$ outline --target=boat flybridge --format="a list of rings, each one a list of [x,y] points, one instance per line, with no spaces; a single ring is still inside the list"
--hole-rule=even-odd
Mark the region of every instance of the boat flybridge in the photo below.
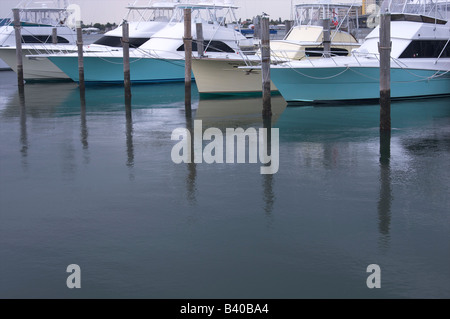
[[[140,46],[150,39],[154,34],[165,27],[172,17],[177,0],[163,2],[161,1],[156,2],[151,0],[147,5],[138,5],[138,0],[133,4],[125,8],[129,11],[123,20],[129,22],[129,42],[130,48],[136,48]],[[113,48],[122,47],[122,23],[116,28],[107,32],[99,39],[92,44],[88,46],[86,51],[92,51],[96,49],[107,47]]]
[[[283,40],[275,40],[271,41],[271,50],[273,56],[292,60],[300,60],[306,57],[321,57],[324,53],[324,29],[323,20],[328,19],[330,33],[331,47],[331,54],[342,56],[347,56],[354,49],[360,46],[354,35],[358,33],[358,13],[361,7],[360,4],[347,3],[343,4],[323,0],[313,2],[296,4],[294,8],[295,17],[293,29],[289,30]]]
[[[391,17],[391,98],[406,98],[425,97],[450,94],[450,25],[449,20],[450,6],[446,0],[431,1],[427,0],[391,0],[383,3],[380,11],[390,13]],[[291,61],[271,66],[271,78],[287,102],[332,102],[346,100],[379,99],[380,93],[379,25],[366,38],[360,48],[354,50],[350,56],[346,57],[333,56],[329,58],[313,59],[305,59],[301,61]]]
[[[234,28],[237,20],[235,14],[237,7],[228,2],[213,1],[215,2],[189,2],[176,4],[172,18],[166,27],[156,33],[140,47],[130,52],[131,82],[153,82],[184,81],[185,76],[184,24],[184,9],[191,9],[193,48],[193,52],[197,54],[197,39],[196,24],[201,23],[203,31],[204,43],[204,54],[210,56],[231,56],[240,54],[240,47],[250,41]],[[123,83],[123,50],[119,47],[117,50],[105,52],[87,52],[84,56],[84,74],[86,83]],[[53,54],[46,57],[75,81],[79,81],[78,63],[76,54]]]
[[[326,53],[334,55],[349,55],[352,50],[360,46],[358,42],[350,32],[357,30],[358,12],[360,5],[346,4],[338,4],[323,0],[294,5],[295,25],[287,34],[283,40],[270,40],[271,63],[279,63],[291,60],[300,60],[306,58],[320,58],[324,53],[324,36],[323,19],[329,19],[330,27],[331,51]],[[204,57],[193,60],[193,70],[199,92],[202,96],[217,95],[248,95],[261,94],[262,90],[260,65],[261,61],[261,53],[258,49],[255,55],[243,54],[228,58]],[[277,86],[271,83],[271,91],[277,91]],[[239,69],[246,66],[245,70]]]
[[[77,52],[75,26],[69,26],[68,19],[70,15],[71,9],[66,0],[61,7],[50,7],[46,5],[42,7],[28,7],[20,8],[22,25],[22,42],[24,74],[24,79],[28,81],[71,80],[68,76],[46,58],[44,54],[60,54]],[[125,18],[130,24],[129,32],[131,49],[138,47],[150,39],[152,35],[167,25],[173,13],[175,2],[171,1],[163,2],[150,1],[144,6],[137,5],[137,0],[133,5],[127,6],[128,12]],[[115,29],[107,32],[98,40],[92,44],[84,46],[83,51],[88,52],[110,51],[122,46],[122,24]],[[14,27],[10,25],[4,32],[4,41],[0,43],[0,56],[12,69],[16,71],[15,38]],[[55,28],[58,40],[54,43],[52,35]],[[60,0],[57,5],[61,5]]]

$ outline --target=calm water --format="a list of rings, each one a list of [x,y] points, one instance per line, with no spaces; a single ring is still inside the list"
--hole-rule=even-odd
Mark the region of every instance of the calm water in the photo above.
[[[81,109],[77,86],[72,83],[27,85],[24,99],[19,98],[13,72],[0,72],[0,298],[395,298],[450,298],[450,98],[393,103],[392,109],[393,130],[391,141],[383,141],[381,152],[378,129],[379,109],[378,105],[321,107],[287,107],[280,96],[274,98],[274,126],[280,129],[280,169],[276,175],[260,175],[260,164],[173,164],[170,154],[175,142],[170,139],[174,128],[191,126],[184,113],[184,84],[134,86],[132,118],[126,116],[122,87],[90,87],[86,93],[86,107]],[[193,119],[203,119],[203,128],[260,127],[260,99],[230,100],[201,100],[194,92]],[[67,289],[68,264],[80,264],[82,289]],[[381,268],[381,289],[368,289],[366,267],[377,263]]]

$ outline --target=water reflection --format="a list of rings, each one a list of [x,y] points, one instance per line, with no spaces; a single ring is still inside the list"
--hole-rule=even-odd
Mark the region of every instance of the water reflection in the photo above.
[[[215,127],[219,128],[238,127],[259,127],[263,126],[262,113],[262,98],[249,98],[245,99],[222,99],[200,100],[198,106],[196,113],[196,120],[202,120],[204,127]],[[274,96],[272,99],[272,124],[276,123],[279,118],[286,108],[286,104],[284,100],[281,96]]]
[[[36,84],[26,85],[24,91],[17,94],[17,89],[9,91],[1,92],[6,102],[0,114],[3,117],[14,117],[19,116],[17,106],[23,104],[22,98],[26,100],[26,112],[28,117],[37,118],[52,117],[64,110],[66,100],[72,93],[76,91],[76,98],[70,106],[76,106],[77,112],[80,105],[80,99],[77,87],[72,83],[55,83],[51,85],[47,84]]]
[[[197,197],[196,178],[197,180],[197,167],[194,161],[194,140],[193,135],[194,137],[193,123],[192,110],[193,109],[189,108],[185,110],[186,114],[185,113],[186,123],[186,128],[191,134],[190,149],[189,147],[190,153],[191,163],[187,163],[188,169],[188,174],[186,179],[187,197],[188,200],[191,205],[195,205],[197,201],[196,199]]]
[[[21,150],[20,150],[22,157],[22,162],[24,166],[28,166],[27,165],[26,159],[28,155],[28,149],[29,145],[28,145],[27,122],[27,116],[26,112],[25,95],[24,89],[23,87],[19,87],[19,91],[18,93],[19,97],[20,119],[20,134]]]
[[[80,94],[80,129],[81,131],[80,136],[83,152],[84,164],[88,164],[90,160],[88,147],[89,149],[88,137],[89,135],[87,125],[86,108],[86,104],[85,95],[81,93]]]
[[[195,118],[197,120],[202,120],[203,130],[210,128],[218,128],[223,131],[228,128],[235,128],[240,127],[244,129],[251,127],[254,128],[265,128],[267,132],[266,154],[270,156],[272,138],[271,131],[272,128],[286,108],[286,104],[284,100],[281,96],[274,96],[272,99],[272,117],[264,121],[262,117],[262,111],[263,105],[261,97],[256,98],[234,99],[214,99],[200,100]],[[275,175],[266,174],[261,176],[262,180],[262,189],[263,209],[269,221],[269,225],[273,224],[272,214],[276,197],[273,188]],[[270,166],[270,163],[264,166]]]
[[[385,249],[388,248],[390,239],[391,210],[392,202],[393,198],[392,194],[391,177],[391,168],[390,164],[391,156],[391,132],[381,132],[380,135],[380,190],[378,204],[379,227],[380,239],[380,246]]]
[[[266,215],[269,220],[269,226],[273,225],[273,218],[272,214],[274,206],[275,200],[275,194],[273,188],[274,178],[274,174],[266,174],[261,176],[263,176],[264,204],[265,202],[264,208]],[[272,144],[272,124],[271,119],[263,119],[263,125],[267,132],[267,144],[266,142],[267,150],[267,155],[271,156]],[[272,164],[265,164],[266,167]]]

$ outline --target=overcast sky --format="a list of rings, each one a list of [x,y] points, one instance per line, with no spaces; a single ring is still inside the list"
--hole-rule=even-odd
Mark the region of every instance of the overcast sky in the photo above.
[[[128,4],[134,2],[134,0],[70,0],[69,3],[78,4],[81,8],[82,19],[85,23],[98,22],[102,23],[111,22],[120,22],[127,12],[124,7]],[[283,20],[290,18],[290,8],[291,0],[236,0],[233,2],[241,8],[237,11],[238,18],[251,18],[263,12],[270,14],[271,19],[278,19],[280,16]],[[9,17],[12,8],[18,5],[21,0],[0,0],[0,17]],[[147,4],[148,0],[139,0],[138,4]],[[48,0],[35,0],[43,2],[53,2]]]

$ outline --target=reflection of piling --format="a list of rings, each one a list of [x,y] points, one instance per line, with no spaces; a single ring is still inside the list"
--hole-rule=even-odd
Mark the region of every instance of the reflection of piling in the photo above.
[[[199,58],[204,56],[204,45],[203,28],[203,24],[201,23],[196,23],[196,27],[197,43],[197,48],[198,56]]]
[[[53,28],[52,31],[52,44],[58,44],[57,28]]]
[[[19,88],[19,92],[20,114],[20,122],[21,132],[20,136],[21,146],[21,153],[24,158],[26,158],[28,154],[28,148],[27,127],[27,117],[26,112],[25,95],[24,88]]]
[[[22,52],[22,42],[21,29],[20,14],[19,9],[13,9],[14,23],[15,34],[16,46],[17,70],[18,84],[19,87],[23,87],[24,85],[23,59]]]
[[[197,173],[196,164],[194,160],[195,156],[194,138],[191,138],[190,141],[189,149],[191,161],[187,164],[188,168],[188,174],[186,178],[187,198],[191,205],[196,205],[196,183]],[[191,134],[191,137],[194,137],[194,129],[192,125],[193,121],[191,112],[186,112],[186,127],[187,131]]]
[[[127,155],[127,166],[130,167],[134,167],[134,152],[133,135],[133,131],[132,112],[131,99],[126,99],[125,103],[126,103],[125,107],[126,109],[126,133]]]
[[[270,64],[270,39],[269,18],[265,17],[261,19],[262,34],[261,36],[262,74],[262,80],[263,102],[263,118],[269,118],[272,116],[271,105],[271,87]]]
[[[86,102],[84,94],[83,93],[80,97],[80,109],[81,129],[81,142],[84,150],[88,150],[88,131],[87,127],[86,110]]]
[[[124,21],[122,25],[122,30],[123,36],[122,34],[123,53],[124,75],[125,100],[126,99],[130,99],[131,97],[131,83],[130,66],[129,45],[129,25],[127,21]]]
[[[390,164],[391,148],[391,135],[390,131],[382,131],[380,135],[380,192],[378,204],[379,226],[379,231],[381,236],[381,243],[384,248],[389,244],[389,238],[391,219],[391,210],[393,195],[392,197],[391,174]]]
[[[264,180],[263,186],[264,190],[264,202],[265,204],[264,209],[268,217],[270,217],[272,213],[275,200],[275,195],[273,191],[273,174],[264,174],[263,178]],[[272,146],[271,142],[272,138],[272,120],[269,118],[264,118],[263,121],[263,126],[267,131],[267,142],[266,144],[267,148],[266,152],[269,156],[273,155],[271,153]]]
[[[384,13],[380,15],[380,40],[379,44],[380,62],[380,131],[391,131],[391,103],[390,80],[390,55],[391,51],[390,28],[390,24],[391,18],[390,13]]]
[[[84,67],[83,46],[83,41],[82,34],[81,23],[79,20],[77,23],[77,39],[78,55],[78,59],[79,79],[79,87],[81,91],[85,91],[84,71]]]
[[[186,111],[191,110],[191,97],[192,75],[192,46],[191,23],[191,9],[184,9],[184,37],[185,59],[185,107]]]
[[[326,58],[330,58],[331,56],[331,45],[330,26],[330,20],[328,17],[327,19],[323,19],[323,43],[324,57]]]

